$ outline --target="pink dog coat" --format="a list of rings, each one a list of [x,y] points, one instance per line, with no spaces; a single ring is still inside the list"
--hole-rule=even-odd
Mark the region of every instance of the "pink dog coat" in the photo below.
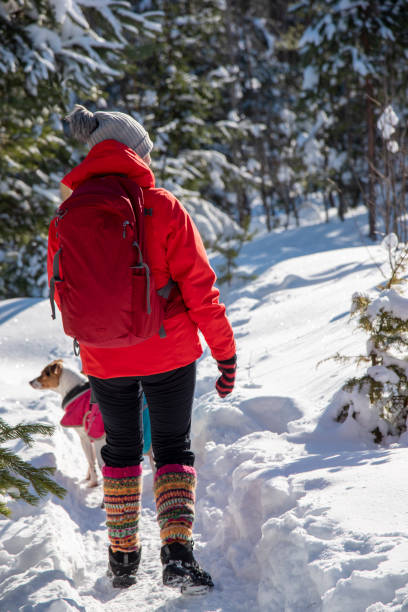
[[[70,401],[65,407],[65,413],[60,422],[63,427],[84,427],[87,434],[90,438],[95,439],[101,438],[104,434],[104,427],[102,417],[99,408],[97,404],[90,404],[91,391],[89,388]]]

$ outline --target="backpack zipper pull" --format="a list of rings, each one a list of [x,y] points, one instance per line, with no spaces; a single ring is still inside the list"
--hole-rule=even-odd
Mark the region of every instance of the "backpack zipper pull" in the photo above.
[[[123,222],[123,237],[125,240],[126,236],[126,229],[129,224],[130,226],[130,222],[127,220]]]

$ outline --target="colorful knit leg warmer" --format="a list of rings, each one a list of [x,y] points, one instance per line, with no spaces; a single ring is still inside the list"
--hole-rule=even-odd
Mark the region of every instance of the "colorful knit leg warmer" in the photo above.
[[[122,468],[104,466],[102,470],[104,481],[104,501],[107,517],[106,523],[112,552],[130,552],[138,550],[140,546],[138,528],[141,509],[142,477],[142,465],[136,465]]]
[[[168,464],[158,469],[155,477],[154,488],[157,512],[157,518],[160,528],[160,533],[163,546],[174,542],[184,543],[192,541],[192,527],[194,519],[194,514],[196,479],[196,472],[194,467],[177,464]]]

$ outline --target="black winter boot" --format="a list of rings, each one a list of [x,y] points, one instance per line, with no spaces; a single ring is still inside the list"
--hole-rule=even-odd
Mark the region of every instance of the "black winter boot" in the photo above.
[[[163,584],[170,587],[181,587],[181,593],[197,595],[203,594],[209,591],[214,585],[210,575],[202,569],[194,558],[192,550],[194,545],[190,543],[183,544],[175,542],[161,547],[161,559],[163,566]]]
[[[110,546],[109,549],[109,561],[108,576],[112,578],[112,584],[114,588],[128,588],[136,583],[136,574],[140,563],[141,555],[141,548],[137,551],[126,553],[119,551],[113,553]]]

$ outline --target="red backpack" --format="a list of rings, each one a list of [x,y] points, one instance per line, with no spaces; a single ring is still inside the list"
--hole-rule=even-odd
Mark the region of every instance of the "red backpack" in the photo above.
[[[163,334],[164,305],[174,283],[170,280],[158,293],[147,262],[144,232],[144,215],[152,213],[151,209],[145,209],[143,205],[143,191],[131,179],[117,175],[108,175],[89,179],[75,189],[71,196],[61,204],[54,219],[58,248],[53,260],[53,273],[50,283],[50,298],[53,318],[55,319],[54,292],[58,294],[64,330],[66,334],[74,338],[74,346],[78,343],[96,347],[116,348],[137,344],[158,333]]]

